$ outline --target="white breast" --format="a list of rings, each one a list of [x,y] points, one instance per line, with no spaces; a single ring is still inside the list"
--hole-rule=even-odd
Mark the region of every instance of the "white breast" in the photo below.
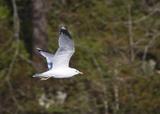
[[[58,78],[68,78],[74,76],[76,73],[70,68],[56,68],[58,69],[53,69],[52,72],[53,73],[53,77]]]

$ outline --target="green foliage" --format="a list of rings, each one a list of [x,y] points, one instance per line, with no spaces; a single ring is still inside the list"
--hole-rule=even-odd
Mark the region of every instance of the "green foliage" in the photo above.
[[[27,114],[25,113],[38,114],[102,114],[106,113],[113,114],[159,114],[160,100],[160,77],[155,69],[152,70],[148,61],[146,61],[145,72],[143,68],[143,61],[139,60],[136,55],[139,51],[143,51],[153,38],[157,36],[153,44],[149,47],[148,51],[152,53],[159,58],[160,47],[159,28],[160,24],[159,15],[159,11],[154,11],[160,5],[155,1],[149,1],[145,0],[141,1],[137,0],[132,0],[128,1],[124,0],[69,0],[46,1],[46,5],[48,5],[47,15],[48,23],[48,50],[51,52],[55,52],[57,48],[58,27],[61,23],[67,25],[75,41],[76,51],[75,55],[72,57],[71,66],[81,70],[85,74],[82,76],[77,76],[70,79],[50,79],[46,81],[40,81],[37,79],[31,77],[36,72],[36,67],[32,63],[30,46],[32,43],[32,35],[31,10],[27,9],[32,6],[29,0],[17,0],[18,13],[19,13],[21,25],[19,43],[14,39],[12,10],[12,6],[8,4],[5,0],[1,0],[0,3],[0,101],[1,113],[7,114],[16,113]],[[135,44],[134,47],[135,56],[134,61],[130,62],[129,38],[133,38]],[[17,49],[18,49],[18,54],[12,68],[9,78],[11,86],[7,83],[7,75],[14,57]],[[63,103],[59,103],[57,96],[59,91],[67,95]],[[41,105],[39,100],[45,94],[44,100],[46,104],[53,100],[49,106]],[[129,21],[132,21],[131,35],[129,32]],[[131,16],[131,20],[129,20],[129,16]],[[25,45],[27,41],[29,45]],[[26,39],[30,37],[30,40]]]
[[[0,20],[6,20],[8,17],[9,13],[6,7],[2,6],[0,6]]]

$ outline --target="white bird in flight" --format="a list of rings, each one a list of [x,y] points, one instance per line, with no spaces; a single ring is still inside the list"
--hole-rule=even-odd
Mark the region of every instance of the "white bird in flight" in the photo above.
[[[39,73],[32,76],[34,77],[38,77],[42,79],[40,80],[46,80],[52,77],[55,78],[69,78],[78,74],[84,74],[78,70],[74,68],[69,67],[69,62],[72,55],[74,54],[75,50],[74,43],[72,39],[71,40],[71,36],[67,29],[63,26],[60,29],[59,35],[59,39],[58,44],[59,42],[59,47],[56,52],[55,54],[52,54],[42,50],[43,49],[37,48],[37,49],[41,55],[45,57],[47,61],[48,67],[49,70],[45,72],[41,73]]]

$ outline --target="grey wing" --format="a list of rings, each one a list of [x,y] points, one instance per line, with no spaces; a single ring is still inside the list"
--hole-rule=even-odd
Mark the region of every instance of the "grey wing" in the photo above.
[[[53,66],[53,61],[54,55],[48,52],[41,50],[43,49],[38,48],[37,49],[40,54],[46,58],[48,69],[51,69]]]
[[[59,47],[54,56],[53,62],[54,60],[54,65],[52,66],[59,67],[65,67],[69,66],[69,62],[71,57],[75,51],[74,43],[69,32],[68,31],[65,27],[61,27],[59,35],[59,40],[58,44],[59,42]]]

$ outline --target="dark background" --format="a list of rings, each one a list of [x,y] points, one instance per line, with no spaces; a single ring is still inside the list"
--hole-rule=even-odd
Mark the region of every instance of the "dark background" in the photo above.
[[[160,110],[160,52],[160,0],[0,0],[0,114],[159,114]],[[75,42],[76,52],[72,58],[71,62],[71,66],[85,73],[82,76],[78,75],[69,79],[49,79],[46,81],[41,81],[36,78],[32,78],[32,75],[38,72],[44,72],[47,68],[45,59],[38,54],[35,48],[38,47],[54,53],[57,48],[58,32],[60,24],[65,24],[68,28]]]

